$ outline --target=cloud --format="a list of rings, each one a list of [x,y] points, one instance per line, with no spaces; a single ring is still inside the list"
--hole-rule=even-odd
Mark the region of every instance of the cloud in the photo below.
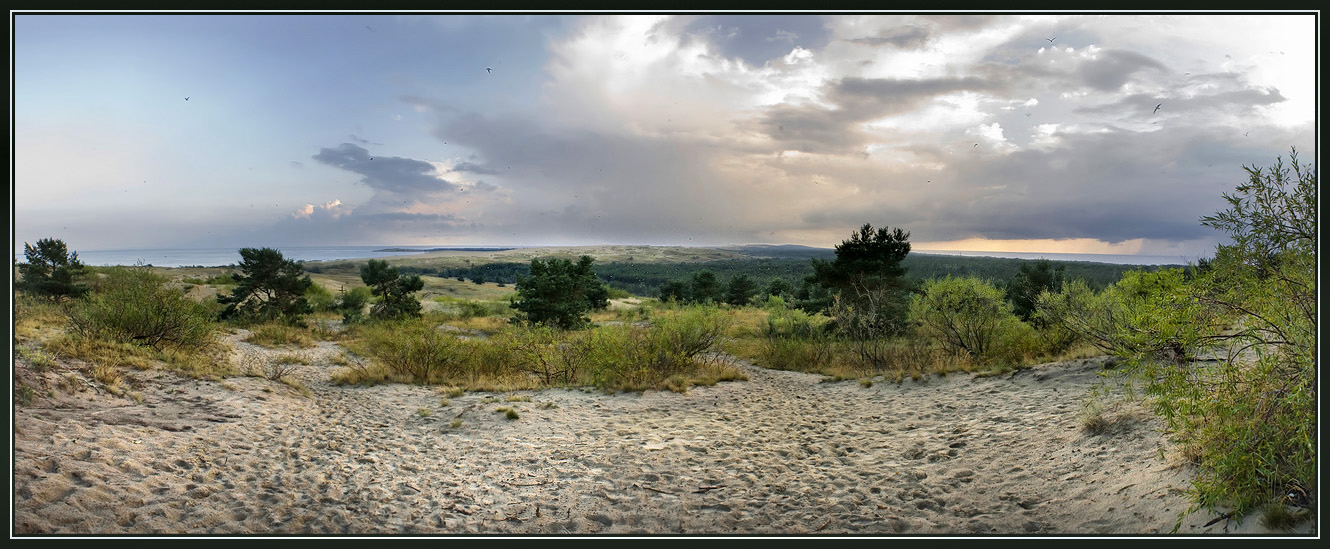
[[[898,27],[880,30],[876,36],[855,38],[848,39],[849,42],[873,46],[890,46],[902,49],[915,49],[924,46],[928,41],[931,35],[930,31],[925,27],[917,25],[906,25]]]
[[[452,166],[452,170],[461,172],[476,173],[481,174],[496,175],[500,173],[498,170],[479,164],[464,161],[455,164]]]
[[[847,77],[827,84],[823,89],[821,97],[828,105],[811,103],[775,105],[765,110],[757,124],[764,133],[779,143],[780,148],[818,153],[839,154],[857,154],[878,138],[864,128],[865,123],[882,118],[911,112],[940,97],[960,92],[992,89],[997,85],[975,77],[930,79],[882,79]]]
[[[1114,49],[1101,51],[1096,57],[1081,64],[1076,73],[1083,84],[1101,91],[1116,91],[1133,79],[1136,74],[1143,71],[1154,71],[1167,72],[1167,68],[1161,63],[1152,58],[1135,52]]]
[[[360,182],[376,190],[402,195],[415,196],[447,191],[456,189],[455,185],[437,176],[435,167],[428,162],[398,157],[372,157],[366,149],[350,143],[344,143],[335,148],[321,148],[319,153],[311,157],[323,164],[362,175]]]
[[[749,66],[759,67],[771,60],[788,54],[794,45],[809,49],[818,49],[825,46],[831,36],[822,15],[783,15],[723,14],[698,16],[690,21],[682,30],[683,38],[703,41],[708,44],[711,50],[726,58],[740,59]]]
[[[317,214],[321,216],[326,215],[334,219],[338,218],[347,213],[346,209],[342,208],[342,203],[338,198],[320,205],[307,204],[302,208],[297,210],[290,215],[294,218],[311,218]]]

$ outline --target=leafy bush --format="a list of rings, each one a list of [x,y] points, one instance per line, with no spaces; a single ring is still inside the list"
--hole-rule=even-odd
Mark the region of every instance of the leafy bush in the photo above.
[[[964,353],[976,358],[985,357],[1002,337],[1019,327],[1019,319],[1012,313],[1010,304],[1006,302],[1003,291],[977,277],[948,277],[925,282],[920,293],[911,300],[909,308],[909,319],[925,337],[937,342],[947,351],[953,353]]]
[[[336,309],[343,313],[343,322],[349,324],[357,322],[362,318],[366,305],[370,302],[372,295],[372,291],[369,287],[356,287],[339,295],[335,303]]]
[[[1126,370],[1147,381],[1146,393],[1199,467],[1190,492],[1194,504],[1188,511],[1225,505],[1236,515],[1282,502],[1292,493],[1306,505],[1316,500],[1317,472],[1317,279],[1317,176],[1313,167],[1300,165],[1293,150],[1291,172],[1280,158],[1271,170],[1244,166],[1249,179],[1225,196],[1229,209],[1201,219],[1202,224],[1224,231],[1233,243],[1217,247],[1215,259],[1189,283],[1147,288],[1151,301],[1132,311],[1139,338],[1123,354],[1131,359]],[[1157,360],[1151,349],[1187,342],[1221,343],[1229,351],[1218,363],[1208,367]],[[1163,322],[1152,317],[1167,312]]]
[[[512,351],[513,366],[518,370],[535,376],[544,384],[550,386],[575,384],[591,356],[590,337],[573,332],[568,332],[546,325],[527,326],[516,326],[504,332],[501,343]]]
[[[418,319],[386,323],[367,327],[362,334],[362,340],[366,354],[383,364],[391,371],[407,380],[418,383],[429,383],[442,381],[462,375],[467,361],[465,345],[454,336],[437,329],[429,323]]]
[[[337,300],[333,293],[321,285],[316,283],[310,285],[304,295],[312,310],[318,312],[327,312],[336,310]]]
[[[203,348],[214,340],[215,328],[211,321],[212,312],[207,305],[191,300],[178,290],[166,285],[166,278],[155,274],[147,266],[109,268],[98,291],[75,303],[67,310],[72,330],[81,336],[111,341],[146,345],[158,349],[164,346],[187,348]]]

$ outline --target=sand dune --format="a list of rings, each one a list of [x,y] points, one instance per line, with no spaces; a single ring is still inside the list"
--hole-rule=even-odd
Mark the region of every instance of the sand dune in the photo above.
[[[309,394],[255,376],[203,382],[156,371],[134,373],[143,402],[88,391],[17,408],[14,422],[13,531],[18,536],[47,534],[554,535],[649,535],[694,534],[915,536],[1168,534],[1186,503],[1189,470],[1171,459],[1158,422],[1142,409],[1120,409],[1116,425],[1098,436],[1082,432],[1077,416],[1085,392],[1097,383],[1103,359],[1050,364],[1003,377],[975,378],[965,375],[862,387],[855,382],[819,383],[819,376],[744,366],[751,380],[691,389],[688,393],[603,394],[576,390],[529,391],[530,402],[506,402],[503,395],[472,392],[443,407],[437,388],[403,385],[346,388],[328,383],[336,346],[326,343],[309,352],[316,359],[296,372]],[[1185,519],[1178,535],[1264,533],[1257,520],[1209,522],[1214,513],[1196,513]],[[273,351],[238,341],[243,334],[230,337],[237,359],[258,359]],[[512,421],[495,409],[514,406],[522,417]]]

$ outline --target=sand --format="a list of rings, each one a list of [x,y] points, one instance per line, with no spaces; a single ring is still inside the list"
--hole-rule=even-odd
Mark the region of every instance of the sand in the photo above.
[[[143,402],[93,389],[40,397],[14,414],[13,535],[233,535],[242,534],[368,536],[532,535],[975,536],[1080,536],[1168,534],[1188,503],[1184,495],[1192,471],[1175,456],[1159,422],[1140,406],[1130,404],[1111,413],[1115,423],[1099,435],[1083,431],[1078,416],[1086,392],[1100,382],[1105,358],[1050,364],[999,377],[947,376],[864,387],[855,381],[820,383],[820,376],[741,365],[751,380],[690,389],[688,393],[653,392],[609,395],[579,389],[468,394],[442,405],[438,388],[396,384],[367,387],[335,386],[329,380],[338,346],[322,342],[294,372],[307,392],[256,376],[199,381],[156,370],[127,372]],[[1217,514],[1202,511],[1186,518],[1176,535],[1197,536],[1267,533],[1255,517],[1209,523]],[[243,332],[227,338],[237,360],[260,360],[282,352],[243,343]],[[1280,536],[1315,536],[1315,525],[1306,525]],[[518,420],[494,410],[505,406],[518,410]],[[530,402],[506,402],[513,395],[527,395]]]

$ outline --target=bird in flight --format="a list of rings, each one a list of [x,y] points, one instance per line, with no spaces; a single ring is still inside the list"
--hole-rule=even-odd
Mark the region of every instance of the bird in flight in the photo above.
[[[1048,41],[1051,43],[1057,38],[1055,37],[1051,37],[1053,38],[1046,38],[1046,41]]]
[[[493,72],[491,67],[486,67],[487,73]]]
[[[1152,114],[1157,113],[1157,111],[1161,108],[1162,104],[1161,102],[1161,104],[1157,104],[1157,105],[1152,113]]]
[[[972,148],[977,148],[978,144],[979,143],[975,143]]]
[[[189,101],[190,98],[187,96],[188,97],[183,98],[187,101]]]

